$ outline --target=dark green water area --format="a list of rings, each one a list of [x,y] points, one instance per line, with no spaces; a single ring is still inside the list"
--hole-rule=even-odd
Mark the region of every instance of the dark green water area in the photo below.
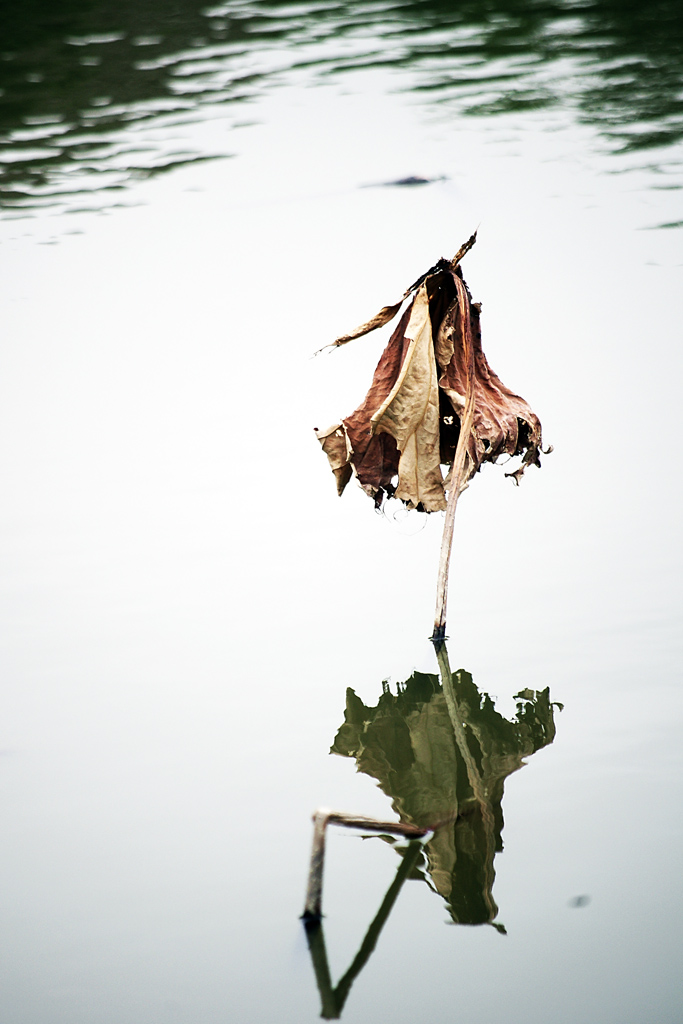
[[[394,87],[460,117],[489,117],[565,108],[577,122],[595,129],[608,151],[639,154],[679,144],[683,138],[683,13],[678,3],[665,0],[647,5],[626,2],[508,3],[363,2],[346,4],[257,2],[208,5],[183,2],[103,3],[32,1],[5,9],[0,24],[0,134],[3,204],[24,207],[57,200],[100,176],[99,189],[111,190],[213,155],[199,150],[169,151],[140,136],[145,129],[166,128],[220,111],[238,120],[251,101],[304,73],[312,84],[368,69],[411,73],[410,85],[395,76]]]

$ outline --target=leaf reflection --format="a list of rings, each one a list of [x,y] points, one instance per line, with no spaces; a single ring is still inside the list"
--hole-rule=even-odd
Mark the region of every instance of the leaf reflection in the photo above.
[[[422,827],[438,825],[425,847],[426,864],[423,880],[444,899],[455,924],[493,924],[499,912],[493,897],[494,855],[502,849],[504,779],[524,765],[524,759],[553,741],[555,735],[554,708],[547,689],[537,692],[525,690],[517,695],[516,716],[509,721],[495,710],[491,697],[479,691],[468,671],[451,672],[445,644],[438,653],[440,676],[416,672],[392,694],[387,683],[376,707],[367,707],[352,689],[347,690],[345,721],[338,732],[330,752],[355,759],[360,772],[372,776],[390,799],[401,821]]]
[[[468,671],[451,671],[445,643],[436,644],[439,674],[415,672],[392,693],[386,681],[376,707],[368,707],[349,687],[344,721],[329,752],[356,759],[358,770],[376,779],[403,823],[432,830],[431,839],[394,846],[402,861],[351,965],[335,987],[330,976],[323,927],[319,919],[306,921],[307,938],[325,1019],[339,1019],[353,983],[369,959],[406,878],[420,879],[445,900],[453,923],[468,925],[490,924],[504,935],[505,927],[497,921],[498,909],[493,897],[495,854],[502,851],[504,779],[524,765],[525,758],[553,742],[555,735],[554,710],[563,706],[550,701],[549,688],[541,691],[524,690],[516,695],[516,714],[509,720],[496,711],[490,695],[480,692]]]

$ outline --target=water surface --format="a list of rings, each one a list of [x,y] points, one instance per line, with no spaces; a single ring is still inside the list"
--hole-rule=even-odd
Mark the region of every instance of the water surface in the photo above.
[[[323,894],[327,996],[356,964],[343,1004],[344,1021],[437,1019],[638,1024],[681,1019],[677,920],[681,907],[680,478],[677,450],[681,304],[681,17],[678,4],[224,4],[34,4],[5,12],[0,67],[2,317],[0,459],[3,862],[3,1019],[21,1024],[317,1020],[322,985],[301,922],[314,808],[324,806],[379,818],[456,815],[410,862],[402,846],[331,829]],[[441,520],[389,506],[379,515],[357,487],[340,499],[313,431],[346,416],[362,398],[385,339],[373,335],[311,360],[311,353],[395,298],[439,257],[451,255],[479,224],[479,240],[462,267],[475,300],[482,300],[483,345],[493,368],[537,411],[554,452],[515,489],[502,467],[486,467],[459,503],[452,571],[448,652],[471,725],[470,747],[459,747],[430,642]],[[473,794],[477,778],[491,781],[491,820]]]
[[[61,209],[79,208],[88,194],[97,205],[114,202],[118,191],[143,179],[194,162],[238,153],[243,145],[230,132],[256,118],[259,98],[285,86],[313,87],[381,68],[388,89],[404,93],[442,118],[485,118],[487,123],[502,115],[527,118],[552,130],[568,120],[591,127],[596,150],[629,156],[629,165],[648,165],[663,177],[662,184],[680,185],[680,156],[677,147],[683,136],[683,17],[679,5],[668,0],[646,6],[613,2],[450,4],[431,2],[288,3],[259,0],[206,6],[192,3],[100,4],[94,9],[81,3],[33,3],[29,12],[6,11],[0,67],[0,153],[3,205],[24,210],[56,205]],[[223,138],[203,142],[197,124],[215,118],[224,123]]]

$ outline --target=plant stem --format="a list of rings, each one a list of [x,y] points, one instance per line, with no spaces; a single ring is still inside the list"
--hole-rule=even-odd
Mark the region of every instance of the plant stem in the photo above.
[[[353,815],[342,812],[334,812],[322,807],[313,814],[314,831],[307,889],[304,912],[302,916],[305,921],[318,920],[322,917],[322,893],[326,830],[329,823],[357,829],[393,834],[415,839],[424,837],[430,830],[407,823],[397,822],[389,822],[357,815]]]
[[[468,456],[467,450],[473,424],[474,410],[474,349],[471,329],[469,301],[465,287],[460,278],[455,277],[459,303],[463,345],[465,352],[467,371],[466,394],[465,406],[460,425],[460,432],[451,470],[451,480],[444,524],[437,580],[437,592],[434,629],[431,639],[436,646],[445,641],[449,569],[453,538],[455,513],[459,496],[467,482],[466,464]]]

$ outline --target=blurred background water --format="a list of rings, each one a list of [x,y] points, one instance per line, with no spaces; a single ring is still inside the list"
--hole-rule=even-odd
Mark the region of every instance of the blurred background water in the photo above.
[[[81,2],[33,3],[3,12],[0,76],[0,116],[3,205],[20,209],[54,206],[70,210],[89,194],[97,206],[112,201],[122,187],[196,161],[232,155],[243,147],[226,133],[211,146],[203,145],[197,123],[217,119],[231,129],[258,117],[258,100],[284,86],[314,87],[371,70],[384,72],[384,88],[403,95],[404,101],[444,119],[518,115],[550,129],[569,120],[593,128],[598,150],[621,154],[666,176],[680,172],[680,153],[671,151],[683,136],[683,13],[671,0],[645,5],[621,2],[533,3],[529,2],[460,4],[367,2],[345,4],[256,2],[206,6],[188,3],[98,4]]]
[[[499,2],[131,4],[33,0],[0,13],[0,247],[2,319],[0,433],[0,641],[3,832],[2,1018],[11,1024],[311,1020],[321,1012],[320,993],[301,923],[313,808],[321,805],[385,818],[472,805],[472,767],[492,783],[494,827],[467,817],[424,849],[344,999],[346,1021],[461,1015],[477,1021],[647,1024],[681,1020],[677,918],[681,908],[680,468],[678,454],[682,250],[683,15],[679,4]],[[389,506],[379,516],[358,488],[339,498],[312,430],[349,413],[362,398],[387,332],[311,360],[311,353],[394,299],[440,256],[450,256],[479,224],[479,240],[463,265],[474,299],[483,301],[483,344],[493,368],[533,406],[555,451],[516,488],[494,467],[477,477],[458,508],[449,615],[450,657],[461,686],[472,764],[451,736],[429,636],[442,519]],[[387,843],[331,832],[324,895],[326,957],[333,984],[348,970],[401,862]]]

